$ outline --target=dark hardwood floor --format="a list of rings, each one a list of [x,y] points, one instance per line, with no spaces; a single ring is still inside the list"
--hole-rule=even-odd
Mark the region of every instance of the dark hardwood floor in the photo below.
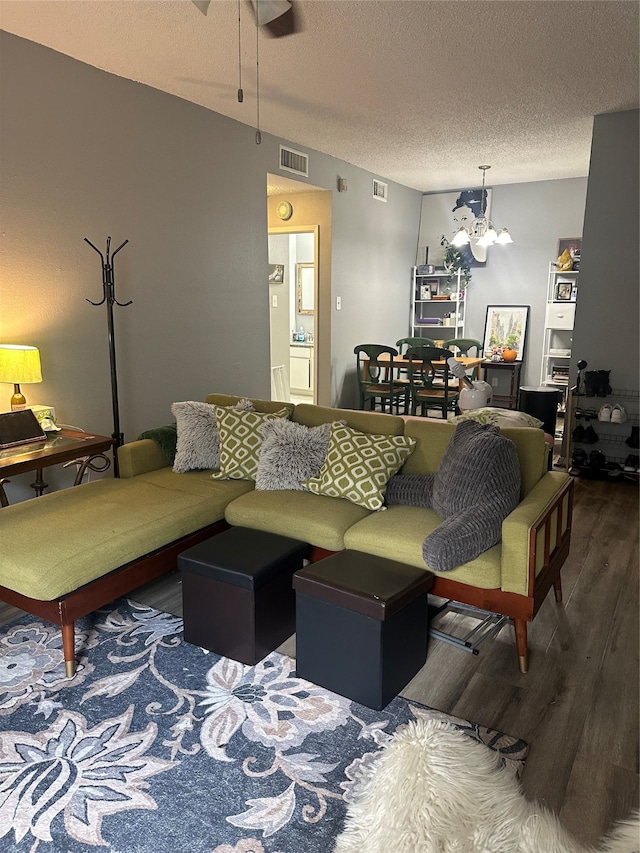
[[[638,805],[639,691],[638,489],[630,483],[577,480],[571,554],[563,570],[564,603],[558,606],[550,593],[529,630],[530,668],[526,676],[518,672],[512,626],[508,626],[480,647],[480,656],[473,656],[446,643],[432,639],[426,664],[402,693],[405,697],[526,739],[531,746],[522,779],[525,794],[552,809],[572,833],[585,844],[595,844],[617,819],[626,817]],[[136,591],[130,598],[181,616],[180,576],[176,572]],[[20,612],[0,603],[0,624],[18,618]],[[459,631],[468,617],[453,615],[442,619]],[[295,656],[295,636],[280,647],[281,652]]]

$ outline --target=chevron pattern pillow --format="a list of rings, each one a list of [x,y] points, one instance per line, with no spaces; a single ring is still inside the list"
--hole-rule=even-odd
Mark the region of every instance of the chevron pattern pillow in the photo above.
[[[274,413],[264,413],[252,411],[239,411],[214,405],[220,440],[220,470],[212,474],[213,479],[232,479],[255,480],[258,467],[259,455],[264,439],[261,428],[266,422],[279,418],[289,418],[290,411],[285,408]]]
[[[367,434],[333,422],[325,463],[317,476],[307,479],[303,484],[309,491],[327,496],[343,498],[371,510],[379,510],[383,505],[385,488],[390,477],[397,472],[413,451],[417,440],[408,437]]]

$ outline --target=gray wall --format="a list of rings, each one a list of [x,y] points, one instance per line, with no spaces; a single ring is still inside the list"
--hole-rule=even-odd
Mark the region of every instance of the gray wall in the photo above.
[[[486,267],[472,267],[472,278],[466,296],[465,336],[483,341],[487,304],[530,305],[521,384],[538,386],[540,382],[549,263],[557,259],[558,238],[581,237],[587,187],[586,177],[562,180],[505,185],[493,187],[491,217],[497,227],[507,227],[515,240],[511,245],[488,247]],[[421,233],[420,244],[438,246],[440,233],[430,237]],[[424,196],[423,209],[438,205],[438,194]],[[582,299],[582,279],[581,275],[578,300]]]
[[[578,359],[586,359],[589,370],[611,370],[610,382],[614,389],[638,391],[639,385],[639,239],[639,110],[595,116],[584,227],[584,233],[570,378],[575,381]]]
[[[102,297],[100,259],[82,240],[86,236],[103,251],[108,234],[116,247],[127,238],[130,243],[116,256],[116,296],[122,301],[133,299],[131,307],[114,309],[122,427],[127,441],[148,427],[171,421],[170,406],[174,400],[201,399],[210,391],[223,391],[266,397],[270,394],[269,345],[269,292],[264,280],[268,261],[266,175],[277,170],[279,140],[264,133],[261,147],[255,145],[253,129],[175,97],[101,71],[26,40],[0,32],[0,150],[0,190],[2,194],[0,341],[40,346],[44,383],[23,388],[29,402],[54,404],[60,420],[108,435],[113,431],[105,307],[93,308],[85,301]],[[407,288],[397,295],[398,282],[404,284],[415,255],[421,194],[391,182],[388,205],[373,200],[371,174],[324,154],[310,151],[310,184],[333,191],[339,174],[349,179],[349,192],[335,194],[333,286],[343,293],[343,311],[332,315],[332,339],[338,342],[331,356],[335,402],[344,401],[345,375],[353,365],[353,345],[365,338],[395,339],[405,328]],[[27,474],[8,487],[11,500],[16,500]],[[49,482],[68,482],[72,474],[55,470]],[[8,406],[11,386],[1,385]]]

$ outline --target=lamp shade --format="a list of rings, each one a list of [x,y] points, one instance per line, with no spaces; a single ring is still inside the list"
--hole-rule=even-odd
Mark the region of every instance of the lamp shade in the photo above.
[[[22,345],[0,344],[0,382],[17,384],[24,383],[37,383],[42,381],[41,367],[39,350],[35,347]]]

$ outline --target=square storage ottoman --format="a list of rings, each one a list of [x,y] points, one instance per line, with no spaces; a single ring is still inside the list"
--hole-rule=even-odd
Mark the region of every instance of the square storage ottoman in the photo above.
[[[380,710],[405,687],[426,661],[428,634],[427,594],[433,583],[433,576],[425,570],[382,558],[346,549],[297,572],[292,580],[296,594],[296,670],[298,676],[373,709]]]
[[[252,666],[275,649],[295,632],[295,594],[292,587],[292,574],[303,566],[303,561],[308,552],[308,544],[294,539],[246,528],[232,528],[189,549],[178,556],[178,565],[182,573],[184,637],[186,641]]]

